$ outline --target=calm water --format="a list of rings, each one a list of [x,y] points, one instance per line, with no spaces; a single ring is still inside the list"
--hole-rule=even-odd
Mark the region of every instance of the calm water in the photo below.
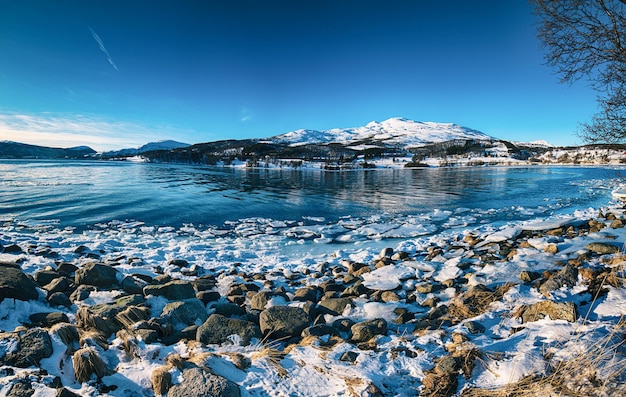
[[[370,171],[328,172],[316,170],[249,170],[177,165],[113,162],[47,161],[1,160],[0,165],[0,220],[16,219],[34,221],[55,220],[64,226],[84,226],[112,220],[139,220],[151,225],[179,226],[185,223],[219,225],[227,221],[243,218],[259,217],[283,220],[298,220],[304,217],[322,217],[332,221],[344,216],[361,217],[374,215],[427,214],[436,210],[493,212],[493,220],[512,220],[603,205],[610,200],[610,192],[621,180],[620,167],[596,168],[572,167],[462,168],[403,170],[383,169]]]

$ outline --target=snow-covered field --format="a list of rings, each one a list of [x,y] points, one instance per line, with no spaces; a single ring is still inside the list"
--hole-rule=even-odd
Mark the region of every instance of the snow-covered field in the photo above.
[[[430,216],[440,222],[448,220],[451,227],[433,235],[426,218],[399,217],[392,223],[378,223],[371,219],[345,219],[335,223],[248,219],[230,223],[229,229],[188,225],[181,228],[147,226],[139,222],[112,222],[81,231],[49,224],[6,220],[0,227],[0,243],[5,247],[19,245],[20,251],[0,254],[1,263],[17,263],[26,274],[56,268],[59,263],[71,263],[79,267],[97,260],[114,265],[121,275],[170,276],[174,279],[191,280],[204,275],[214,275],[220,300],[206,304],[207,315],[215,312],[217,303],[228,302],[233,286],[255,283],[261,291],[278,292],[265,306],[304,306],[304,301],[293,299],[298,288],[317,287],[328,296],[350,296],[350,303],[338,314],[320,314],[315,323],[336,324],[347,318],[352,324],[383,318],[388,329],[367,341],[357,341],[347,332],[291,339],[254,338],[249,345],[234,337],[221,345],[182,340],[170,345],[134,338],[135,349],[130,354],[122,337],[112,335],[105,346],[95,347],[110,371],[105,375],[80,384],[75,378],[71,353],[52,330],[53,353],[36,367],[0,367],[0,396],[10,395],[18,379],[27,379],[35,396],[55,396],[57,379],[68,390],[81,395],[153,396],[153,373],[176,357],[236,383],[242,396],[323,396],[506,395],[514,389],[522,395],[586,395],[613,396],[624,395],[626,289],[622,254],[626,233],[621,220],[625,218],[622,203],[609,203],[606,208],[581,210],[570,215],[524,222],[488,224],[459,229],[459,214],[435,211]],[[124,293],[120,289],[100,288],[68,307],[51,307],[42,288],[38,300],[24,301],[6,298],[0,304],[0,331],[19,331],[33,313],[62,311],[75,324],[78,307],[113,302]],[[576,319],[551,318],[547,311],[524,318],[538,302],[574,303]],[[146,303],[153,317],[159,316],[168,299],[148,295]],[[365,287],[360,294],[346,294],[346,290],[326,288],[329,284],[354,285],[355,281]],[[0,359],[18,348],[12,338],[0,337]],[[185,382],[182,365],[169,365],[173,385]],[[563,281],[560,273],[569,268],[576,269],[573,282]],[[598,252],[588,244],[617,247],[609,253]],[[184,259],[190,266],[181,269],[173,260]],[[248,308],[254,295],[250,292],[241,306]],[[502,394],[489,394],[481,389],[496,390]],[[522,272],[530,279],[522,282]],[[554,289],[542,287],[552,282]]]

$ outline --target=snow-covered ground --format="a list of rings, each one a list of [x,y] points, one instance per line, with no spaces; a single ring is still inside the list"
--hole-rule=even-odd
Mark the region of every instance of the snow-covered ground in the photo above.
[[[382,318],[388,322],[388,332],[365,345],[334,337],[307,338],[288,346],[281,341],[259,340],[243,347],[234,340],[221,346],[179,342],[171,346],[139,340],[135,356],[128,356],[121,339],[111,336],[109,349],[99,351],[112,374],[101,378],[107,392],[97,389],[93,382],[77,383],[71,370],[72,360],[61,341],[53,337],[54,355],[41,361],[41,368],[0,368],[0,395],[6,395],[15,379],[26,376],[31,379],[34,396],[56,396],[56,391],[46,385],[59,376],[66,388],[82,395],[152,396],[151,373],[174,354],[198,363],[238,385],[243,396],[413,396],[423,392],[430,378],[440,375],[445,357],[472,357],[473,367],[452,368],[460,392],[480,388],[496,388],[523,382],[530,376],[546,390],[557,387],[548,381],[566,362],[575,367],[568,381],[584,395],[613,396],[625,383],[624,316],[626,312],[626,290],[623,285],[624,262],[620,253],[602,255],[591,252],[587,244],[601,242],[622,247],[626,239],[626,230],[614,222],[625,218],[621,203],[613,203],[605,208],[581,210],[571,215],[522,223],[487,224],[468,229],[454,227],[433,235],[426,219],[400,218],[391,223],[376,223],[374,219],[346,219],[339,222],[307,226],[299,221],[277,221],[269,219],[249,219],[231,223],[232,229],[185,227],[149,227],[139,222],[110,222],[79,233],[71,228],[59,229],[54,225],[5,221],[0,228],[1,245],[18,244],[25,252],[0,254],[0,262],[18,263],[28,275],[65,261],[80,265],[92,260],[78,254],[88,252],[100,256],[102,261],[115,261],[120,273],[156,276],[161,272],[183,280],[194,279],[167,261],[184,258],[198,274],[215,274],[222,297],[234,285],[245,281],[244,275],[262,275],[276,287],[283,287],[288,297],[293,297],[294,284],[316,286],[345,275],[352,263],[366,264],[372,270],[362,274],[363,283],[368,289],[394,292],[399,299],[375,300],[368,296],[356,296],[340,316],[324,315],[327,325],[342,317],[357,322]],[[422,327],[419,321],[438,308],[455,306],[460,296],[480,284],[493,290],[506,285],[499,296],[462,321],[443,321],[435,327]],[[77,305],[67,308],[49,307],[42,291],[40,300],[25,302],[6,298],[0,304],[0,330],[9,332],[28,322],[29,314],[62,310],[74,322]],[[574,322],[549,317],[523,323],[517,313],[523,307],[544,301],[575,302],[579,314]],[[521,272],[556,273],[568,262],[579,269],[575,285],[563,286],[545,294],[531,284],[519,281]],[[94,292],[81,305],[112,302],[120,294],[114,290]],[[590,294],[590,274],[612,275],[614,282],[602,284],[602,294]],[[374,267],[385,247],[408,254],[382,267]],[[434,212],[431,216],[458,225],[458,214]],[[402,323],[396,320],[403,309],[412,313],[416,319]],[[161,311],[165,302],[151,297],[150,310]],[[272,299],[267,305],[300,305],[285,299]],[[183,381],[180,371],[172,367],[173,383]],[[245,357],[249,366],[237,366],[234,357]],[[0,345],[0,357],[16,347]],[[590,219],[595,222],[596,230],[588,227]],[[34,254],[53,251],[56,255]],[[207,313],[214,311],[209,303]]]

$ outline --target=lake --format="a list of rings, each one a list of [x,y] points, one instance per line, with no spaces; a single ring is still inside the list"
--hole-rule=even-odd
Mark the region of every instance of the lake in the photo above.
[[[267,218],[277,220],[307,220],[311,222],[334,222],[343,218],[422,216],[430,218],[442,211],[459,215],[461,224],[522,220],[534,217],[573,212],[580,208],[599,206],[610,200],[611,192],[622,180],[620,167],[562,167],[550,166],[402,169],[383,169],[335,172],[306,169],[251,169],[123,162],[76,161],[0,160],[0,215],[1,219],[36,222],[53,221],[62,226],[84,227],[113,220],[138,220],[148,225],[180,227],[185,224],[220,226],[227,222],[250,218]]]

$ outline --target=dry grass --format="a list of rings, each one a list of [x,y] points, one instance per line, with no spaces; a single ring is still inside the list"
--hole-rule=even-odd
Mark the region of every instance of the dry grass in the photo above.
[[[268,344],[266,340],[258,342],[255,350],[250,356],[250,360],[253,361],[265,359],[276,371],[278,375],[282,378],[288,377],[288,372],[280,363],[287,353],[278,349],[279,345],[278,342],[273,342],[269,343]]]
[[[152,386],[155,396],[161,396],[166,395],[173,383],[171,374],[169,371],[171,366],[162,366],[157,368],[152,372],[151,377]]]
[[[73,364],[76,380],[81,383],[88,381],[95,374],[98,379],[108,375],[111,373],[104,362],[100,357],[95,349],[88,347],[87,348],[83,348],[76,351],[73,356]]]
[[[465,389],[462,394],[463,397],[553,397],[561,396],[576,397],[609,397],[626,395],[626,322],[623,316],[610,329],[606,334],[599,338],[591,345],[586,345],[581,339],[568,342],[579,346],[579,351],[575,352],[568,358],[557,362],[551,354],[545,357],[548,362],[548,368],[545,374],[537,374],[527,376],[514,383],[491,389],[477,388]],[[609,285],[616,288],[622,288],[624,284],[624,262],[622,258],[622,264],[598,275],[597,280],[589,289],[593,297],[593,304],[601,296]],[[582,323],[586,323],[590,313],[587,314]]]
[[[68,353],[71,354],[79,347],[80,335],[78,328],[74,325],[67,323],[58,323],[53,326],[50,330],[51,334],[58,336],[62,343],[66,345]]]

